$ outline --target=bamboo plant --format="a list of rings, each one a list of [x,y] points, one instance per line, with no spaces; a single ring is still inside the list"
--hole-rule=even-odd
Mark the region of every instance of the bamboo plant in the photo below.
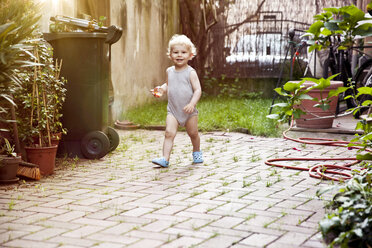
[[[16,95],[16,103],[23,107],[19,111],[18,120],[21,140],[27,145],[51,146],[51,139],[53,134],[59,132],[65,132],[62,126],[61,119],[62,115],[61,113],[62,105],[65,99],[66,91],[65,87],[66,80],[60,77],[60,73],[62,61],[53,61],[52,50],[46,42],[42,38],[31,41],[34,47],[33,55],[34,57],[34,66],[25,70],[19,72],[23,86]]]

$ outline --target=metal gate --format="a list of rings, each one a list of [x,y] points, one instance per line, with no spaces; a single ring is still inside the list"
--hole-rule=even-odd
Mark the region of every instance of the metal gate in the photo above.
[[[300,45],[303,38],[301,36],[310,26],[313,21],[313,15],[328,5],[325,4],[335,4],[345,5],[353,1],[342,0],[330,0],[330,2],[315,1],[311,9],[306,9],[306,16],[298,16],[305,11],[304,9],[298,9],[302,1],[296,0],[292,4],[297,3],[297,9],[291,9],[291,4],[286,5],[287,11],[264,11],[258,12],[255,18],[240,25],[234,32],[228,33],[228,28],[235,24],[228,24],[227,22],[214,26],[211,30],[211,39],[214,40],[220,39],[224,42],[222,50],[220,45],[212,48],[207,61],[207,66],[213,76],[227,75],[227,77],[252,78],[273,78],[278,77],[281,65],[285,60],[287,51],[291,45],[295,47]],[[306,63],[307,59],[306,49],[302,49],[297,59]],[[294,31],[293,41],[291,41],[289,35],[290,31]],[[291,55],[289,50],[286,62],[289,64]],[[276,1],[266,3],[274,8]],[[299,13],[295,19],[292,17],[297,15],[290,11]],[[239,10],[243,16],[245,9]]]

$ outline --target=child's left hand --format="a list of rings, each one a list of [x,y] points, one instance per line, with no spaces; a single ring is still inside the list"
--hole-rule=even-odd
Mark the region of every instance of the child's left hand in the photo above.
[[[183,108],[184,112],[188,113],[189,114],[193,112],[195,108],[195,106],[190,103],[188,104]]]

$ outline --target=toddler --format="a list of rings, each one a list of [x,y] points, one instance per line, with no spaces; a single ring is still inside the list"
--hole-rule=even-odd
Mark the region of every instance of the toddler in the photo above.
[[[164,84],[151,90],[155,97],[167,92],[168,96],[168,100],[166,126],[163,148],[163,157],[152,160],[152,163],[156,164],[162,167],[168,167],[170,156],[174,141],[179,125],[184,126],[191,140],[193,147],[193,163],[203,163],[202,151],[200,149],[200,139],[198,131],[198,111],[196,105],[201,96],[201,86],[196,72],[188,63],[196,54],[196,48],[189,38],[184,35],[174,35],[169,42],[167,55],[174,65],[166,69],[167,78]]]

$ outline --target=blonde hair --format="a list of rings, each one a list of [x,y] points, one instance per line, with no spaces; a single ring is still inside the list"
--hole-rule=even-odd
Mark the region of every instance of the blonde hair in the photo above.
[[[197,52],[196,51],[196,47],[188,37],[184,35],[174,34],[176,35],[173,35],[169,42],[168,46],[167,55],[170,56],[171,52],[172,49],[174,45],[184,45],[189,49],[192,54],[192,57],[195,57]]]

